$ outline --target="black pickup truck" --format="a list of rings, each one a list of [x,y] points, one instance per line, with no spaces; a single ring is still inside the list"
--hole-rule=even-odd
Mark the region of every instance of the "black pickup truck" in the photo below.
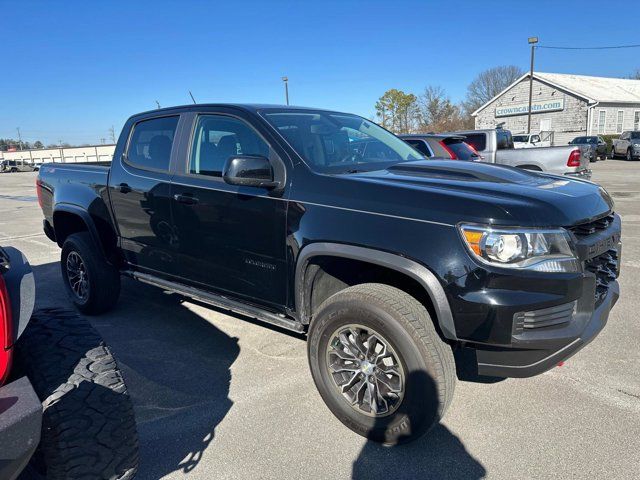
[[[309,367],[320,393],[332,412],[351,429],[374,440],[394,444],[420,436],[441,417],[451,401],[457,375],[454,351],[471,352],[479,375],[525,377],[543,373],[576,352],[600,333],[618,296],[621,221],[606,190],[587,181],[486,164],[429,160],[397,137],[373,123],[354,114],[270,105],[189,105],[132,115],[120,135],[111,166],[46,164],[38,175],[37,186],[47,236],[62,247],[61,271],[71,299],[82,312],[97,315],[115,305],[123,275],[193,299],[307,335]]]

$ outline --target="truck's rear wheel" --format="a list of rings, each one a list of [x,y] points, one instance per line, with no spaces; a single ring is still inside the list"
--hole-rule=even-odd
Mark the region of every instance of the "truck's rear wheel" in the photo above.
[[[120,288],[120,276],[118,271],[113,265],[109,264],[101,253],[97,249],[88,232],[81,232],[70,235],[64,242],[61,257],[61,269],[64,282],[69,298],[82,313],[94,315],[106,312],[114,306],[119,296]]]
[[[427,432],[441,418],[451,402],[456,380],[454,358],[450,347],[440,339],[425,307],[413,297],[398,289],[382,284],[364,284],[350,287],[332,296],[322,304],[310,327],[308,346],[309,361],[313,378],[320,393],[329,408],[346,426],[369,439],[391,445],[411,441]]]

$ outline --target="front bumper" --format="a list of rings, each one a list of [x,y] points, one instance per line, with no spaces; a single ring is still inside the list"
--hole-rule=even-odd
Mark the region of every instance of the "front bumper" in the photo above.
[[[610,311],[619,298],[619,286],[617,281],[613,281],[609,285],[607,296],[595,309],[589,318],[588,313],[589,304],[593,304],[593,300],[584,295],[577,303],[577,312],[571,324],[554,332],[548,338],[532,339],[527,346],[535,348],[525,348],[525,343],[519,348],[496,348],[487,350],[477,349],[478,373],[482,375],[504,377],[530,377],[547,371],[574,354],[594,339],[607,323]],[[579,332],[575,334],[576,326],[582,326]],[[588,292],[589,297],[593,294]]]
[[[539,273],[486,271],[486,267],[473,270],[447,287],[455,317],[457,337],[475,350],[477,361],[477,374],[506,377],[528,377],[544,372],[572,355],[592,340],[606,324],[610,310],[619,298],[619,285],[617,281],[622,253],[621,238],[621,221],[619,215],[611,214],[588,223],[569,227],[575,239],[576,255],[583,265],[582,272],[543,274]]]
[[[17,477],[29,461],[40,440],[42,417],[42,405],[27,378],[23,377],[0,388],[0,478],[11,480]]]

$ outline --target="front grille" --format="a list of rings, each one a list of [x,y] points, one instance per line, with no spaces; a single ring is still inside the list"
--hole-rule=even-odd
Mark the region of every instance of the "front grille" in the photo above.
[[[569,303],[543,309],[533,311],[519,312],[514,315],[514,327],[515,333],[520,333],[526,329],[534,329],[553,326],[568,322],[572,319],[574,313],[578,302],[574,301]]]
[[[599,231],[607,229],[614,221],[614,212],[606,216],[594,221],[590,222],[569,227],[567,228],[570,230],[578,237],[583,237],[594,234]]]
[[[597,256],[585,261],[585,270],[595,274],[596,280],[595,302],[596,306],[600,305],[607,295],[610,282],[616,279],[618,272],[618,253],[616,249],[611,249]]]

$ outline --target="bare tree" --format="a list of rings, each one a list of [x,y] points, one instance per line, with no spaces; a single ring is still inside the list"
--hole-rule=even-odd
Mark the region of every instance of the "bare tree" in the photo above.
[[[636,71],[628,77],[630,78],[628,79],[640,80],[640,69],[636,69]]]
[[[420,115],[419,129],[424,132],[432,131],[439,132],[463,129],[467,126],[464,117],[461,106],[452,103],[445,90],[439,86],[427,86],[424,92],[420,97],[418,102]]]
[[[521,68],[513,65],[501,66],[491,68],[480,73],[468,86],[464,106],[467,114],[470,114],[485,103],[490,100],[525,73]]]

